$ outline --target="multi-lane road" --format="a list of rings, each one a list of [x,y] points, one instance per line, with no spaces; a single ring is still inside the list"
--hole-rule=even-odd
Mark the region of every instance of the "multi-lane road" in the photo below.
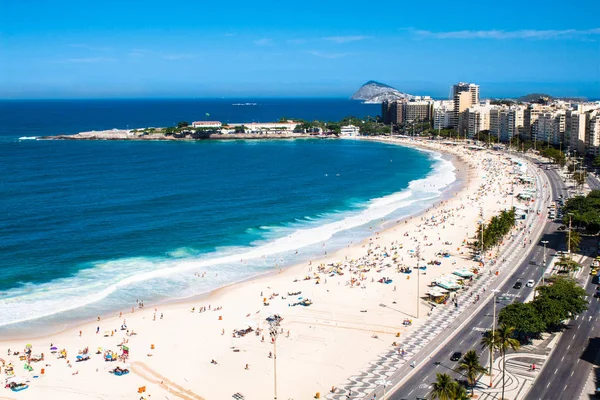
[[[435,353],[430,354],[429,362],[420,366],[419,370],[411,375],[389,398],[393,400],[425,398],[429,398],[431,384],[436,380],[436,373],[448,373],[457,378],[464,379],[454,372],[457,362],[450,361],[451,354],[457,351],[464,353],[475,348],[480,355],[483,365],[489,361],[489,353],[481,348],[480,343],[483,332],[492,328],[493,300],[491,300],[479,310],[469,324],[458,330],[454,336]],[[524,284],[527,280],[532,279],[538,282],[543,272],[543,246],[540,242],[532,247],[522,263],[512,271],[511,276],[500,288],[499,297],[513,299],[509,301],[501,301],[496,304],[496,311],[513,301],[524,301],[532,292],[533,288],[527,288]],[[547,241],[547,260],[552,256],[557,249],[564,247],[564,234],[556,232],[559,224],[548,220],[543,230],[542,241]],[[562,179],[555,170],[544,171],[550,182],[552,199],[556,199],[560,194],[564,194],[564,184]],[[514,283],[519,280],[523,282],[523,287],[519,289],[513,289]],[[546,216],[547,210],[542,210],[542,219]],[[543,195],[548,196],[547,192]]]

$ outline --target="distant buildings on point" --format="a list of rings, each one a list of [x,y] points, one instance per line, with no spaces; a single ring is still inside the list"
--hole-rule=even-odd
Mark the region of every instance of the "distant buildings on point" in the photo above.
[[[449,100],[434,100],[428,97],[418,97],[413,100],[386,101],[382,103],[381,115],[384,123],[398,125],[417,122],[430,122],[435,130],[450,128],[456,130],[458,135],[475,139],[480,132],[486,131],[501,142],[508,142],[514,137],[559,146],[566,150],[575,150],[580,154],[600,155],[600,102],[566,101],[556,100],[542,104],[534,103],[512,104],[493,104],[488,100],[480,101],[480,88],[477,84],[460,82],[451,87]]]

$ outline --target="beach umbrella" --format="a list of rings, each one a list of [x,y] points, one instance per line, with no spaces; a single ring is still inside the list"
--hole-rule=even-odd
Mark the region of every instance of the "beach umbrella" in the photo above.
[[[77,359],[81,359],[84,358],[80,355],[77,355],[76,357]]]
[[[26,344],[25,348],[26,347],[28,349],[32,348],[32,345],[30,344]]]
[[[56,351],[59,349],[55,346],[53,346],[49,349],[52,351]]]

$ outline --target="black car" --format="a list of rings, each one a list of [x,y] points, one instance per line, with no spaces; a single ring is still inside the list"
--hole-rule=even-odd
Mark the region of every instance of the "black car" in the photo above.
[[[462,353],[460,352],[454,352],[450,358],[451,361],[459,361],[462,357]]]
[[[522,287],[522,283],[521,281],[517,281],[514,285],[513,288],[516,289],[521,289]]]

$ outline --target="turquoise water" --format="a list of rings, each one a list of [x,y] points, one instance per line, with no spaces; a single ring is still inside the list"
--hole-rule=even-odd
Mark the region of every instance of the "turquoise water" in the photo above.
[[[432,203],[455,177],[451,163],[434,154],[387,144],[346,140],[155,142],[117,142],[21,141],[8,135],[0,142],[0,235],[0,326],[14,328],[48,326],[113,310],[127,310],[139,299],[150,302],[189,297],[284,266],[311,259],[366,237],[371,226],[419,211]],[[195,279],[194,273],[206,272],[209,279]]]

